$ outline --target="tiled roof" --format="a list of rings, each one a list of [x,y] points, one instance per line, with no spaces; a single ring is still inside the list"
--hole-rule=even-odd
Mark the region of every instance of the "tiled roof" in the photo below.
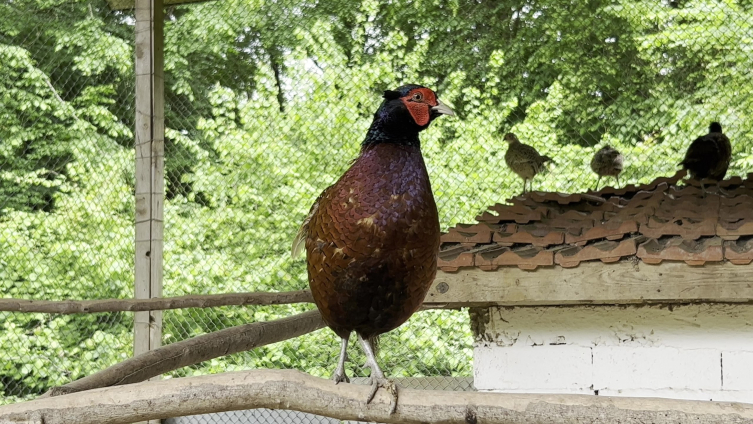
[[[734,264],[749,264],[753,259],[753,172],[745,179],[734,177],[719,183],[725,194],[718,195],[713,183],[707,184],[708,190],[704,197],[697,181],[680,181],[684,175],[682,171],[670,178],[660,178],[648,184],[617,189],[610,187],[594,192],[570,194],[535,192],[511,199],[511,204],[495,204],[476,218],[476,224],[459,224],[442,235],[438,268],[450,273],[464,267],[477,267],[484,270],[494,270],[500,267],[515,266],[529,271],[542,266],[574,267],[584,261],[616,262],[622,260],[639,260],[653,265],[665,261],[683,261],[690,265],[703,265],[708,262],[728,261]]]

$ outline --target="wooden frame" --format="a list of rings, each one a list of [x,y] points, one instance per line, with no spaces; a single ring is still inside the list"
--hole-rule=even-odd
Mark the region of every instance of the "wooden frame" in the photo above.
[[[658,265],[646,264],[640,261],[623,261],[611,264],[596,261],[584,262],[573,268],[551,267],[540,268],[535,271],[525,271],[515,267],[502,267],[495,271],[484,271],[477,268],[466,268],[454,273],[439,272],[424,302],[424,307],[443,308],[502,306],[590,305],[595,304],[608,305],[655,303],[675,304],[708,302],[741,303],[753,302],[753,277],[750,266],[727,263],[707,263],[703,266],[690,266],[682,262],[664,262]]]
[[[164,20],[162,0],[135,0],[135,111],[135,202],[135,299],[147,299],[162,296],[163,251],[164,167],[164,77],[163,34]],[[162,327],[162,311],[135,312],[134,319],[134,356],[156,349],[161,345]],[[148,424],[159,424],[159,420],[149,420]]]
[[[135,0],[108,0],[108,4],[112,10],[129,10],[135,8]],[[204,2],[209,0],[163,0],[163,6],[169,6],[185,4]]]
[[[163,8],[162,0],[135,0],[135,76],[136,80],[135,153],[136,180],[135,185],[135,299],[147,299],[162,296],[163,217],[164,195],[164,115]],[[134,356],[159,347],[161,343],[162,311],[157,311],[135,312],[134,323]]]

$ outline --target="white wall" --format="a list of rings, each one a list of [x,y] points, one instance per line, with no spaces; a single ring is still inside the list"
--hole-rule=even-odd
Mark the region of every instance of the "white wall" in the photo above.
[[[628,306],[501,308],[489,308],[489,321],[474,348],[474,384],[479,391],[597,394],[611,396],[642,396],[723,401],[753,402],[753,305],[732,305],[704,304],[677,306]]]

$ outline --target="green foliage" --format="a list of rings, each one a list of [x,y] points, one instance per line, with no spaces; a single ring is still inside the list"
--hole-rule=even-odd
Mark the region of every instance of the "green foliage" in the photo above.
[[[133,290],[133,155],[130,148],[132,138],[130,108],[132,101],[132,33],[101,4],[98,8],[88,2],[49,2],[23,1],[0,5],[0,188],[0,292],[5,297],[44,299],[73,299],[129,297]],[[60,316],[0,313],[0,385],[4,402],[40,394],[50,387],[81,377],[126,358],[131,350],[131,314],[100,314],[88,316]]]
[[[408,82],[428,84],[457,109],[458,119],[440,118],[421,136],[443,227],[472,220],[483,208],[519,192],[523,183],[505,167],[502,135],[509,131],[557,160],[550,173],[533,181],[535,189],[582,192],[597,182],[587,165],[593,153],[607,143],[621,150],[628,162],[621,181],[640,184],[675,171],[687,145],[715,119],[722,122],[735,147],[731,174],[742,174],[753,166],[753,89],[749,76],[753,63],[753,11],[748,3],[707,0],[659,3],[647,1],[415,2],[216,0],[208,3],[167,7],[165,32],[166,112],[165,295],[304,289],[307,285],[304,261],[289,257],[291,239],[316,196],[339,176],[356,154],[383,90]],[[0,295],[42,299],[130,297],[133,290],[133,13],[110,11],[104,0],[22,0],[0,4]],[[131,314],[58,316],[0,313],[0,399],[5,402],[42,393],[49,387],[89,374],[131,355]],[[416,314],[409,323],[384,337],[380,354],[385,370],[393,376],[471,375],[470,327],[465,312],[433,311]],[[339,346],[332,331],[324,331],[173,372],[175,377],[257,367],[297,368],[325,377],[332,372]],[[168,310],[164,315],[165,344],[230,326],[288,316],[308,308],[297,306]],[[361,353],[353,346],[349,374],[365,375]]]

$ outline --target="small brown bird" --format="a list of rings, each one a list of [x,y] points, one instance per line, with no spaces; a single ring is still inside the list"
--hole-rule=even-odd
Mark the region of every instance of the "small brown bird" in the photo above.
[[[596,187],[598,189],[600,178],[603,177],[611,176],[615,177],[618,185],[619,185],[619,176],[623,169],[624,156],[616,149],[607,145],[598,151],[593,157],[590,163],[590,167],[598,176]]]
[[[553,161],[550,157],[541,155],[531,146],[521,143],[515,134],[511,133],[507,133],[503,139],[509,144],[508,149],[505,155],[505,161],[509,168],[524,180],[523,193],[526,194],[526,181],[531,181],[530,187],[532,192],[532,178],[544,170],[544,162]]]
[[[367,359],[372,387],[366,403],[371,401],[379,386],[388,389],[393,395],[392,413],[397,405],[397,390],[393,383],[386,379],[376,360],[376,340],[379,335],[397,328],[419,309],[436,274],[440,237],[438,213],[420,146],[419,132],[427,128],[434,119],[442,115],[454,115],[453,111],[439,100],[432,90],[418,85],[405,85],[393,91],[387,91],[362,144],[360,154],[338,181],[323,191],[312,207],[294,241],[292,251],[294,257],[305,245],[309,283],[312,295],[325,323],[341,338],[340,358],[333,376],[335,382],[348,382],[345,365],[349,336],[355,331]]]
[[[705,195],[705,187],[702,180],[708,178],[714,180],[719,191],[722,192],[719,186],[719,181],[723,180],[725,176],[731,161],[731,143],[727,136],[723,135],[721,125],[717,122],[712,122],[709,127],[709,134],[697,138],[692,142],[687,151],[684,159],[679,165],[690,173],[691,178],[701,181],[701,188]]]

